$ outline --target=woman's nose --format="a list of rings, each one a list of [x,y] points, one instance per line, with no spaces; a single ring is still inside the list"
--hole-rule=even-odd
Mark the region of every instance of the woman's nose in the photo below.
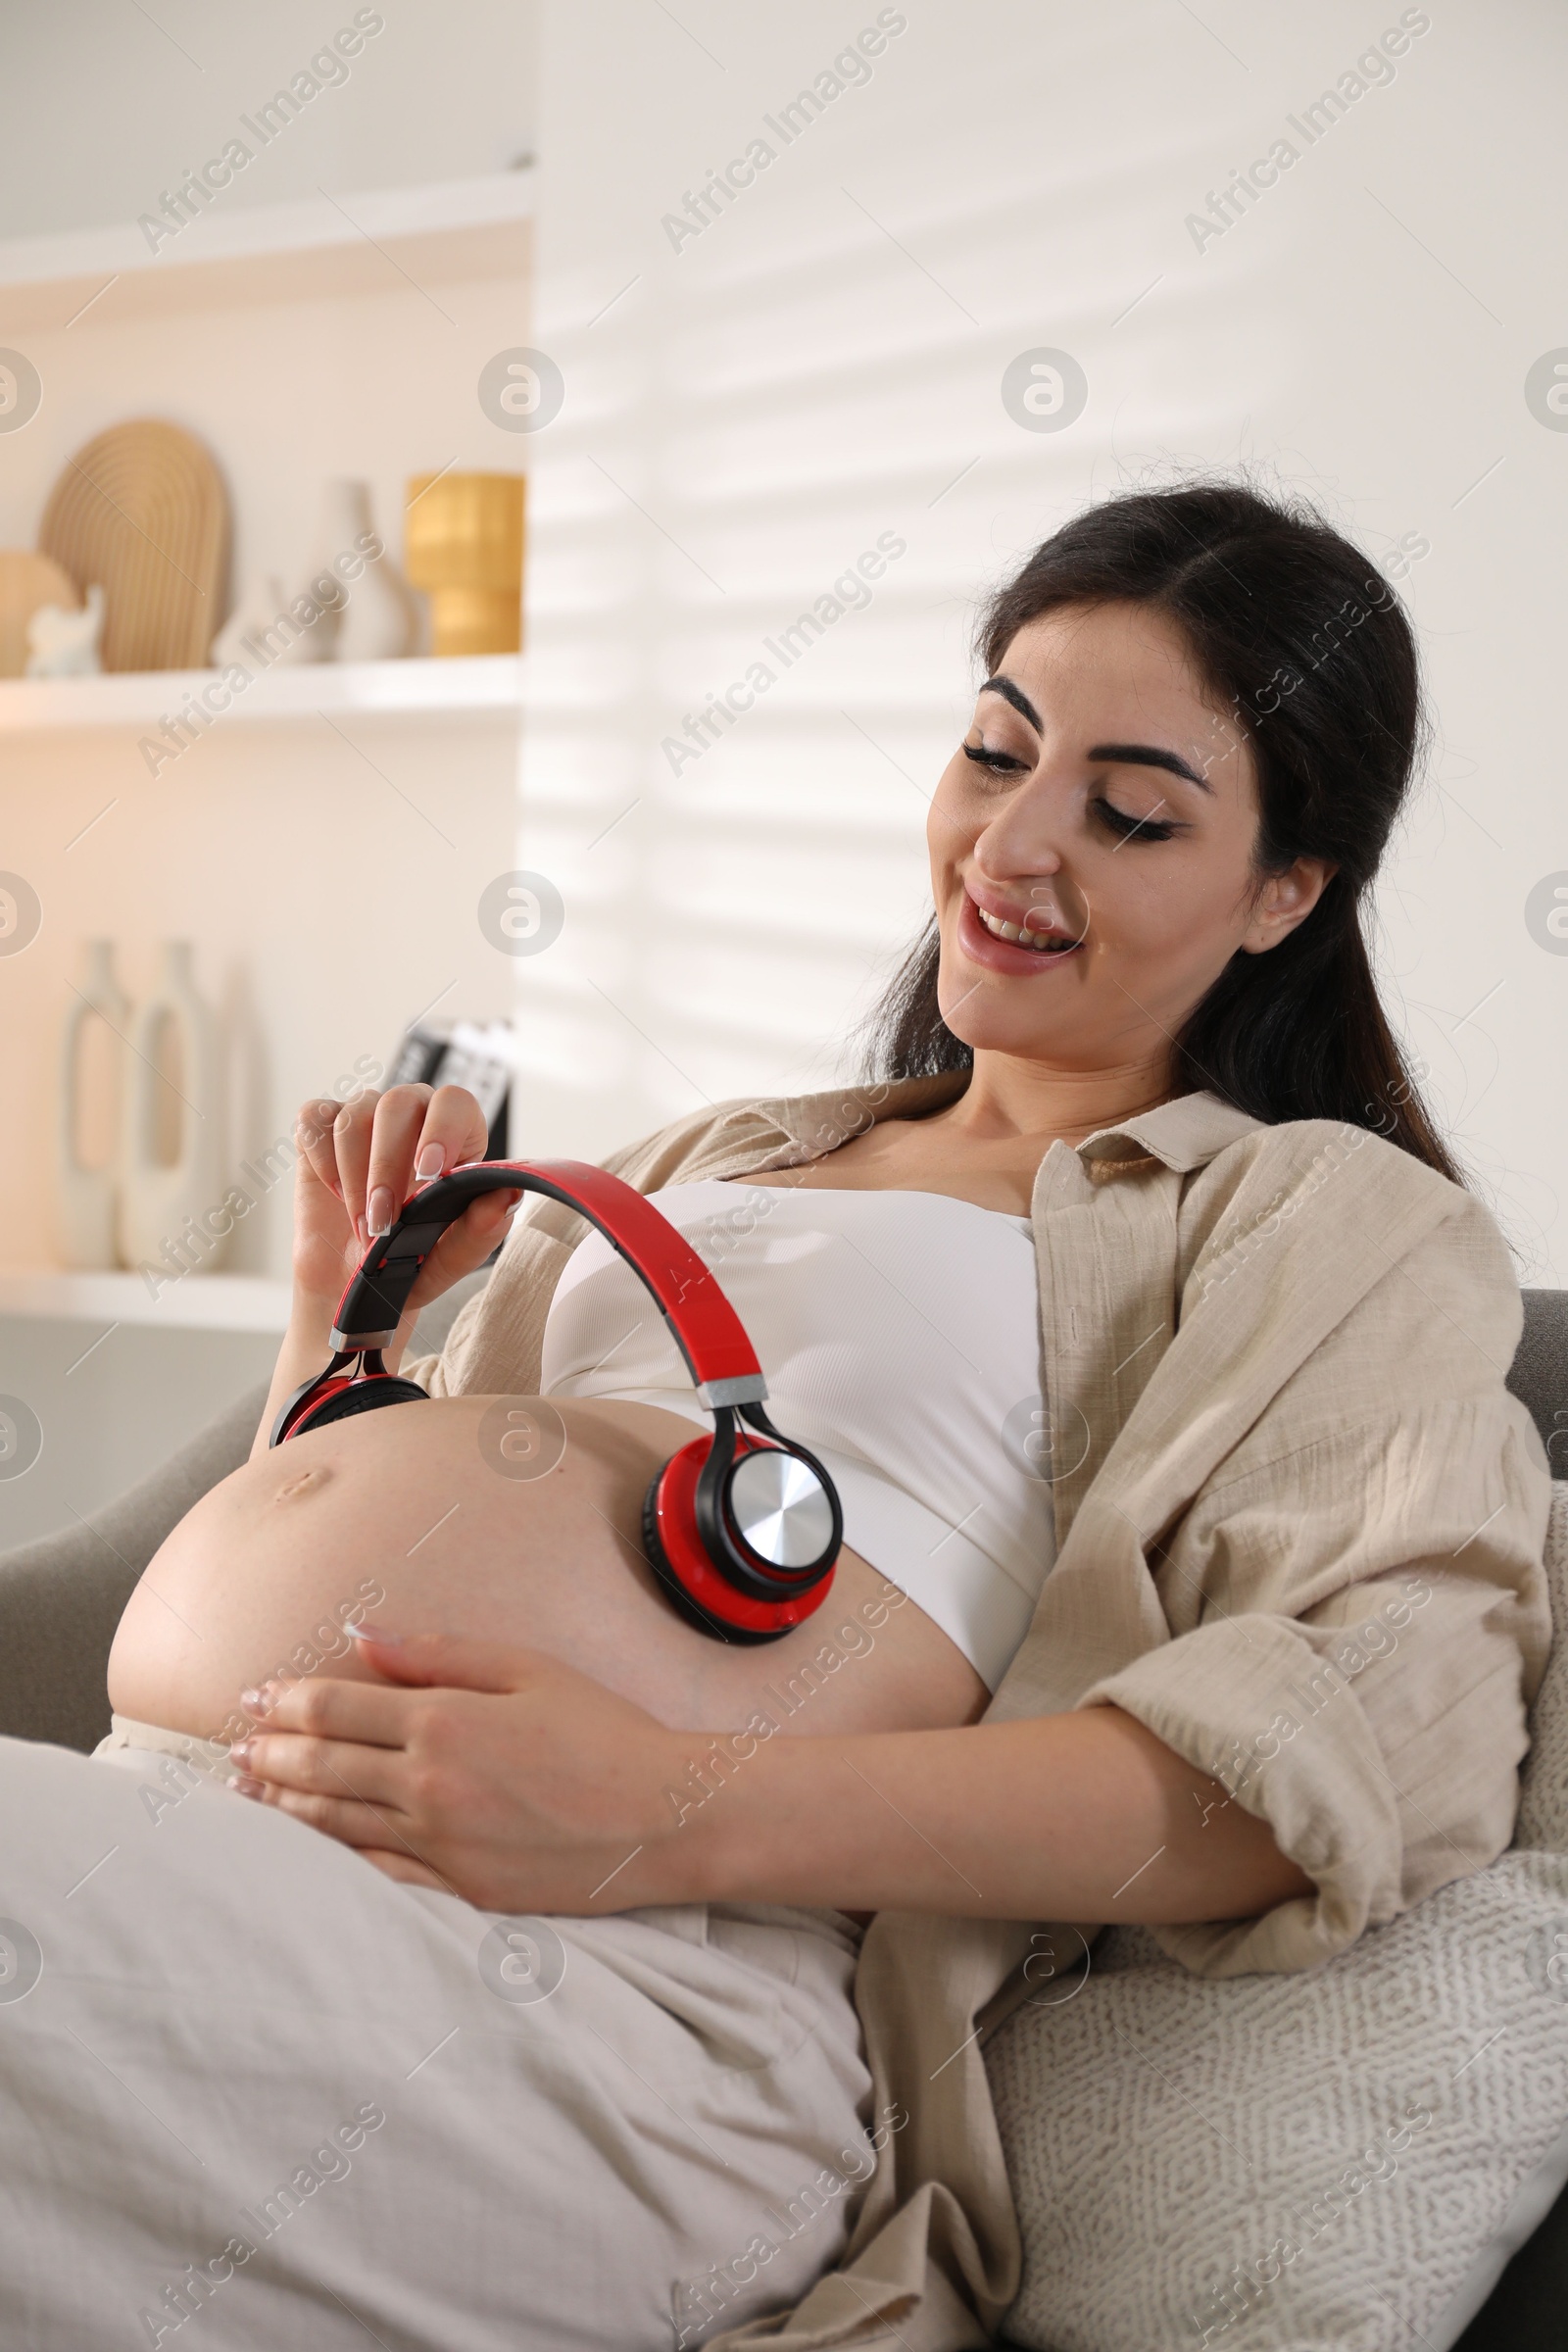
[[[1020,877],[1053,876],[1061,871],[1064,861],[1060,840],[1063,812],[1048,794],[1035,788],[1033,781],[998,810],[976,840],[974,854],[986,876],[999,884],[1016,881]]]

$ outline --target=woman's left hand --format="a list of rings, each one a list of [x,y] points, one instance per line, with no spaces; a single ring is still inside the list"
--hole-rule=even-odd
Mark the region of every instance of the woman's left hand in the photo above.
[[[867,1912],[895,1910],[1000,1919],[1157,1925],[1243,1920],[1314,1893],[1313,1879],[1277,1844],[1272,1827],[1120,1707],[1099,1704],[1041,1717],[933,1730],[790,1738],[677,1733],[557,1659],[535,1651],[430,1635],[363,1645],[379,1683],[302,1679],[264,1707],[266,1727],[231,1751],[254,1793],[361,1850],[388,1876],[452,1891],[483,1910],[592,1916],[640,1906],[731,1899]]]
[[[362,1652],[383,1681],[303,1680],[245,1695],[259,1729],[230,1751],[242,1790],[363,1851],[366,1858],[392,1878],[445,1889],[487,1911],[584,1914],[693,1898],[670,1867],[692,1844],[674,1845],[677,1818],[666,1791],[686,1775],[689,1741],[563,1662],[535,1651],[442,1636],[420,1636],[405,1642],[361,1637]]]

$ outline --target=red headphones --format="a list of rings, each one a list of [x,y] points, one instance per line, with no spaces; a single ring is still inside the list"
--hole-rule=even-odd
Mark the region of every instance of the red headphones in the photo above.
[[[696,1383],[699,1400],[714,1417],[713,1435],[681,1447],[652,1481],[644,1506],[643,1538],[651,1567],[679,1609],[704,1632],[731,1643],[757,1643],[778,1639],[809,1616],[828,1594],[843,1535],[842,1507],[827,1470],[805,1448],[780,1436],[761,1407],[767,1388],[743,1325],[709,1268],[678,1231],[636,1190],[587,1162],[486,1162],[463,1166],[413,1196],[389,1233],[374,1242],[342,1295],[331,1335],[335,1354],[323,1372],[301,1386],[282,1406],[271,1433],[270,1446],[362,1411],[427,1397],[423,1388],[385,1371],[380,1353],[393,1340],[418,1271],[444,1232],[478,1195],[501,1188],[545,1194],[580,1213],[602,1233],[651,1292]]]

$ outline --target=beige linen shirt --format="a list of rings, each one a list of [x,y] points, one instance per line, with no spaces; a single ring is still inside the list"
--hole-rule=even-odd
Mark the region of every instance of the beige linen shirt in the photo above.
[[[1314,1888],[1255,1919],[1158,1930],[1163,1948],[1203,1976],[1308,1969],[1502,1850],[1511,1837],[1527,1720],[1550,1638],[1543,1566],[1550,1480],[1537,1432],[1503,1385],[1522,1325],[1519,1294],[1502,1238],[1478,1200],[1368,1131],[1322,1120],[1269,1126],[1200,1093],[1044,1155],[1032,1199],[1057,1547],[1031,1628],[983,1719],[993,1723],[1113,1702],[1270,1825]],[[1019,2288],[1020,2242],[980,2049],[1021,1996],[1033,1924],[881,1913],[866,1932],[856,1984],[879,2103],[900,2100],[910,2120],[887,2144],[843,2262],[790,2317],[753,2323],[714,2341],[805,2352],[854,2342],[947,2352],[986,2344]],[[639,1190],[802,1165],[880,1117],[919,1115],[961,1092],[961,1076],[719,1106],[668,1127],[606,1163]],[[548,1301],[584,1221],[537,1197],[521,1210],[490,1284],[462,1313],[443,1355],[408,1368],[435,1393],[535,1391]]]

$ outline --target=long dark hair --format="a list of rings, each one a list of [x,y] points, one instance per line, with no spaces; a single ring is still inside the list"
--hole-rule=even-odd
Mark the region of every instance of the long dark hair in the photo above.
[[[1176,1090],[1205,1089],[1265,1122],[1330,1117],[1374,1130],[1454,1182],[1464,1181],[1429,1115],[1381,1004],[1363,931],[1363,905],[1407,789],[1425,732],[1415,644],[1400,603],[1368,559],[1307,508],[1265,498],[1232,481],[1123,495],[1084,512],[1044,542],[982,611],[975,648],[991,676],[1019,628],[1056,607],[1120,602],[1154,609],[1182,629],[1209,694],[1229,711],[1253,752],[1261,808],[1253,861],[1260,880],[1306,855],[1333,860],[1337,869],[1309,917],[1266,954],[1237,953],[1194,1011],[1176,1044]],[[920,1076],[972,1067],[972,1052],[944,1023],[937,1003],[938,939],[934,918],[867,1025],[873,1076]]]

